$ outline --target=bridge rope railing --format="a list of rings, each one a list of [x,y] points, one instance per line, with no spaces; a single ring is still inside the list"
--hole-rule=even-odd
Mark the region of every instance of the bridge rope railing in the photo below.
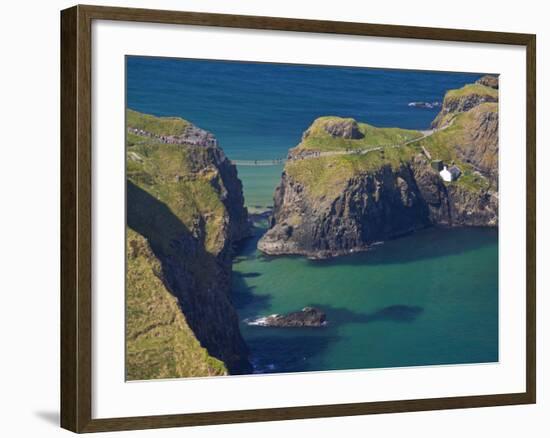
[[[245,166],[271,166],[276,165],[283,164],[288,160],[284,159],[276,159],[272,160],[231,160],[232,164],[236,165]]]

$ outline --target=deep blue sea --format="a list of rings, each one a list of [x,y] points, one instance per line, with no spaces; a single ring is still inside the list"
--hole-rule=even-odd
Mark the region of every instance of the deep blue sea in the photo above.
[[[256,372],[288,372],[488,362],[498,361],[498,234],[496,230],[479,229],[429,230],[386,243],[371,252],[314,263],[300,257],[263,257],[256,249],[256,241],[267,228],[264,220],[255,223],[255,237],[241,244],[234,263],[233,298],[241,319],[269,314],[293,311],[313,304],[326,311],[329,323],[324,329],[274,329],[242,325],[241,329],[250,349]],[[392,70],[357,68],[127,57],[127,107],[135,110],[160,116],[180,116],[215,134],[227,155],[233,160],[265,160],[285,157],[289,148],[299,143],[302,134],[316,117],[327,115],[350,117],[376,126],[426,129],[439,110],[408,107],[411,101],[441,101],[446,91],[474,81],[483,74]],[[272,205],[273,192],[283,168],[279,166],[238,166],[239,176],[243,182],[246,204],[252,212]]]

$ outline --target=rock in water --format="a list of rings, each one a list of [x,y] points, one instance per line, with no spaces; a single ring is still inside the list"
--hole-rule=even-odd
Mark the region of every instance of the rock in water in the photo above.
[[[269,327],[321,327],[326,325],[326,314],[317,308],[311,307],[305,307],[300,311],[292,312],[285,315],[275,314],[247,321],[248,325],[253,325]]]

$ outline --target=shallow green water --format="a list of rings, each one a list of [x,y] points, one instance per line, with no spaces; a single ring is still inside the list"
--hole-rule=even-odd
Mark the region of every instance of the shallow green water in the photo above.
[[[310,261],[302,257],[265,257],[256,250],[256,243],[267,225],[264,221],[256,224],[256,237],[244,242],[234,261],[234,299],[241,320],[267,314],[288,312],[314,305],[325,311],[329,322],[328,327],[305,329],[281,329],[241,325],[242,332],[251,350],[253,362],[258,372],[285,372],[487,362],[498,361],[498,234],[496,230],[469,228],[447,230],[429,229],[384,244],[369,252],[325,261]],[[245,188],[246,201],[249,206],[270,204],[272,191],[279,177],[280,169],[256,167],[238,171]],[[265,186],[272,184],[267,198]]]
[[[275,188],[279,182],[284,165],[265,166],[239,166],[237,171],[242,182],[246,206],[252,211],[259,209],[264,209],[269,206],[272,206],[273,200],[273,193]]]

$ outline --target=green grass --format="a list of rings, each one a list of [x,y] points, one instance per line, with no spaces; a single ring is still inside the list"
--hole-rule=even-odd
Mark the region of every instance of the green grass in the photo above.
[[[363,123],[358,123],[359,130],[365,137],[358,139],[347,139],[339,137],[332,137],[325,129],[326,123],[350,120],[332,116],[325,116],[315,120],[308,130],[309,134],[298,146],[298,148],[307,150],[326,151],[353,149],[362,149],[384,145],[388,145],[401,144],[422,136],[419,131],[396,128],[381,128]]]
[[[481,84],[467,84],[461,88],[448,91],[445,96],[445,100],[450,99],[455,99],[464,97],[469,95],[473,95],[488,96],[492,98],[498,98],[498,90]]]
[[[155,378],[167,378],[221,375],[227,374],[227,370],[222,362],[210,356],[197,340],[193,332],[189,327],[176,299],[169,292],[159,278],[161,271],[161,265],[152,252],[146,239],[131,229],[127,229],[126,313],[126,340],[127,344],[126,375],[127,380],[145,380]]]
[[[189,122],[181,118],[175,117],[157,117],[150,115],[137,112],[127,108],[126,115],[126,123],[128,127],[140,129],[156,135],[164,135],[168,136],[173,135],[182,135],[190,124]],[[134,136],[129,139],[134,141],[136,136]]]
[[[192,171],[192,160],[191,153],[200,154],[204,152],[203,148],[199,147],[163,144],[152,139],[147,140],[130,148],[128,152],[127,167],[127,175],[128,179],[170,207],[173,212],[187,226],[192,229],[200,217],[206,217],[210,218],[205,222],[205,248],[216,256],[223,245],[222,225],[225,209],[218,193],[211,182],[219,176],[214,169],[198,174]],[[131,154],[136,154],[144,159],[141,161],[136,161]]]
[[[470,166],[463,168],[464,172],[460,178],[456,181],[454,183],[463,188],[471,192],[475,192],[484,191],[490,188],[491,184],[488,180],[474,173],[471,167]]]
[[[198,146],[183,146],[176,144],[165,144],[149,137],[135,136],[137,139],[129,136],[127,142],[127,178],[135,184],[168,206],[184,225],[193,230],[200,218],[205,218],[205,249],[216,256],[224,245],[223,222],[226,211],[225,207],[213,183],[222,184],[215,168],[203,169],[199,174],[193,170],[193,160],[206,153],[205,148]],[[132,118],[128,120],[129,125],[134,120],[148,120],[149,125],[156,124],[158,129],[164,122],[157,121],[166,119],[137,113],[129,110]],[[167,134],[163,131],[159,131],[160,135]],[[135,160],[136,155],[142,160]],[[171,124],[167,128],[174,128]]]
[[[462,170],[462,177],[451,183],[475,192],[488,189],[490,185],[489,181],[477,175],[471,165],[460,160],[456,153],[454,146],[458,143],[465,141],[466,132],[472,122],[473,112],[466,112],[452,116],[456,119],[449,127],[423,139],[420,131],[406,130],[395,128],[378,128],[362,123],[358,124],[359,128],[365,135],[363,139],[351,140],[333,137],[323,128],[328,121],[345,120],[335,117],[322,117],[316,120],[309,129],[309,134],[296,149],[316,150],[321,152],[364,149],[381,146],[382,151],[374,151],[363,154],[353,154],[326,156],[308,159],[288,161],[285,167],[287,174],[305,187],[307,194],[313,198],[330,201],[340,194],[350,179],[361,174],[373,173],[388,165],[394,170],[408,164],[415,155],[423,153],[422,146],[426,148],[432,157],[443,161],[448,165],[453,162]],[[485,103],[479,105],[477,111],[494,111],[499,109],[496,103]],[[415,139],[419,140],[400,147],[382,146],[390,144],[401,144]],[[476,84],[471,87],[467,86],[470,90],[479,88],[496,91],[488,87]]]
[[[350,178],[362,174],[375,171],[386,165],[390,166],[395,170],[411,158],[415,150],[411,145],[404,145],[408,142],[422,137],[422,133],[418,131],[396,128],[381,128],[363,123],[358,123],[359,130],[365,137],[358,139],[346,139],[330,135],[325,129],[328,123],[354,120],[330,116],[317,118],[308,130],[308,134],[294,150],[313,150],[321,152],[342,151],[357,151],[381,147],[382,150],[371,151],[365,154],[346,154],[291,161],[287,162],[285,169],[289,175],[304,185],[310,196],[329,200],[338,195],[345,186]],[[393,147],[393,145],[403,145],[399,147]]]
[[[330,200],[339,195],[349,180],[355,176],[379,171],[384,166],[390,166],[393,170],[397,170],[411,159],[415,152],[415,148],[408,146],[403,146],[398,148],[387,147],[380,151],[373,151],[363,155],[348,155],[326,156],[310,159],[288,161],[285,167],[287,174],[305,186],[308,194],[313,197]]]
[[[424,146],[434,160],[441,160],[448,164],[453,162],[462,170],[462,176],[451,184],[456,184],[470,191],[479,191],[489,189],[490,183],[485,178],[477,176],[473,166],[461,160],[457,155],[455,145],[467,142],[466,133],[472,130],[470,125],[473,123],[474,111],[498,111],[498,105],[495,103],[484,103],[479,105],[473,110],[455,115],[453,123],[448,127],[435,133],[431,136],[421,140],[414,146],[417,148]]]

